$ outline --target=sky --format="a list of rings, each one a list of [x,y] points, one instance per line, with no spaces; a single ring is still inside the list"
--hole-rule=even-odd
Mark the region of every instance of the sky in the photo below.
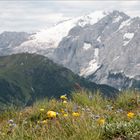
[[[125,1],[120,0],[116,1],[110,1],[112,0],[106,1],[99,1],[101,0],[96,1],[92,0],[93,1],[61,1],[57,0],[49,1],[41,0],[43,1],[35,0],[1,0],[0,3],[0,32],[7,31],[20,31],[31,32],[35,32],[42,29],[47,28],[54,25],[60,21],[80,16],[85,15],[91,13],[95,11],[110,11],[117,10],[122,11],[129,15],[133,17],[140,16],[140,1],[131,1],[133,0]]]

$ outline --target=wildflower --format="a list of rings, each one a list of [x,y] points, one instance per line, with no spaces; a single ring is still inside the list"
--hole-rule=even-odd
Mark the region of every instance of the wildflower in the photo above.
[[[65,100],[64,99],[63,104],[67,104],[67,101]]]
[[[105,119],[103,118],[101,118],[97,120],[98,124],[100,125],[104,125],[105,121]]]
[[[8,125],[11,127],[16,127],[16,124],[14,123]]]
[[[11,119],[7,122],[10,124],[14,123],[15,122]]]
[[[62,100],[67,100],[67,98],[66,93],[65,95],[61,95],[60,98]]]
[[[47,113],[47,117],[50,118],[56,118],[57,114],[56,112],[52,111],[48,111]]]
[[[100,118],[100,116],[99,115],[95,115],[94,117],[96,120]]]
[[[118,113],[123,113],[123,109],[119,109],[115,112]]]
[[[73,112],[72,115],[74,117],[79,117],[81,115],[77,112]]]
[[[127,115],[128,118],[131,119],[136,115],[132,112],[128,112]]]
[[[40,112],[44,112],[45,110],[46,109],[42,108],[41,107]]]
[[[62,109],[61,108],[61,113],[65,113],[66,112]]]
[[[63,116],[66,117],[69,115],[66,113],[64,113]]]
[[[16,123],[13,122],[15,121],[11,119],[7,122],[9,123],[9,127],[12,128],[16,127]]]
[[[47,120],[44,120],[40,123],[44,124],[47,124]]]

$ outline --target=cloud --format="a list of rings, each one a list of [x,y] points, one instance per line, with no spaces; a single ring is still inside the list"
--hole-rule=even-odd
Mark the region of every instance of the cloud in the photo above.
[[[87,14],[94,11],[99,10],[107,11],[114,10],[118,10],[126,12],[129,15],[134,17],[135,16],[139,16],[140,14],[140,1],[30,1],[25,1],[19,0],[21,1],[0,1],[0,21],[1,25],[0,28],[0,32],[4,31],[5,30],[28,31],[35,31],[52,25],[62,20],[69,19],[67,18],[75,17]]]

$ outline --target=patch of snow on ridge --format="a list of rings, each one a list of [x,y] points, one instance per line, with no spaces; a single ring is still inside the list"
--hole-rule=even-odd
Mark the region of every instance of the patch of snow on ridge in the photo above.
[[[99,48],[95,48],[95,50],[94,55],[96,59],[98,58],[99,54]]]
[[[94,57],[94,59],[89,61],[89,63],[87,67],[86,68],[82,68],[80,72],[81,77],[82,76],[86,76],[85,77],[92,74],[99,68],[100,68],[100,64],[99,66],[98,62],[99,48],[95,48]]]
[[[122,18],[120,15],[114,19],[112,23],[114,23],[119,22]]]
[[[134,33],[125,33],[123,37],[124,40],[123,44],[124,46],[128,44],[132,39],[134,37]]]
[[[130,25],[132,21],[131,22],[131,18],[127,20],[123,22],[122,22],[119,28],[119,30],[123,28],[125,26],[129,26]]]
[[[139,63],[135,66],[140,67],[140,63]]]
[[[39,32],[35,35],[34,36],[35,40],[38,42],[45,42],[47,44],[52,44],[51,46],[55,48],[57,47],[59,43],[62,39],[63,37],[67,36],[67,35],[71,28],[73,28],[75,25],[73,21],[71,20],[58,24],[57,25],[52,27],[45,30],[43,30]]]
[[[117,56],[117,57],[112,60],[115,61],[121,57],[119,56]]]
[[[102,11],[96,11],[88,15],[81,17],[80,17],[78,25],[82,27],[88,24],[92,25],[99,21],[101,19],[105,16],[108,15]]]
[[[93,61],[92,59],[89,63],[89,66],[88,67],[84,69],[84,67],[80,72],[81,77],[82,76],[86,76],[90,75],[96,71],[100,66],[98,64],[94,58]]]
[[[86,50],[87,50],[91,48],[91,44],[85,43],[84,44],[83,49]]]
[[[97,39],[98,42],[101,42],[101,37],[100,35]]]
[[[121,74],[126,76],[127,77],[131,79],[134,78],[134,75],[127,74],[123,71],[125,70],[120,70],[122,71],[114,71],[110,73],[116,75],[120,73],[121,73]]]
[[[107,15],[101,11],[97,11],[92,13],[91,14],[66,20],[67,21],[60,22],[54,26],[50,27],[46,29],[41,30],[30,36],[31,39],[27,41],[26,41],[19,46],[15,47],[14,50],[16,52],[23,52],[38,53],[42,54],[51,55],[51,54],[54,50],[54,49],[58,47],[60,42],[61,42],[64,37],[66,37],[71,29],[76,26],[80,26],[82,27],[86,25],[91,25],[96,23],[100,19]],[[79,38],[74,38],[77,39]]]
[[[46,42],[48,44],[54,44],[52,45],[55,49],[57,47],[59,43],[62,39],[63,37],[67,36],[69,31],[74,27],[77,26],[77,25],[82,27],[89,24],[91,25],[95,24],[99,20],[105,16],[107,16],[101,11],[98,11],[94,12],[88,15],[79,17],[78,18],[74,18],[66,21],[59,24],[57,24],[57,25],[47,29],[39,31],[38,33],[33,36],[34,39],[39,42]]]

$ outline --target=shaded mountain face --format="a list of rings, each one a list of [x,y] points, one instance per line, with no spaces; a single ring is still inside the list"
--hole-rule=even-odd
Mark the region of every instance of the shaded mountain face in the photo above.
[[[82,88],[94,91],[100,90],[102,93],[108,96],[114,96],[117,92],[117,90],[111,87],[104,85],[98,85],[87,80],[75,74],[71,71],[66,68],[65,68],[54,63],[52,61],[45,57],[40,55],[34,54],[29,54],[26,53],[22,54],[18,54],[7,56],[0,57],[0,102],[1,106],[5,104],[5,105],[9,105],[12,103],[16,105],[21,105],[23,106],[32,104],[35,100],[44,98],[45,97],[58,97],[63,94],[69,94],[74,90],[78,88]]]
[[[132,18],[122,12],[114,11],[110,13],[97,12],[81,17],[73,19],[68,20],[58,24],[57,25],[46,30],[43,30],[35,34],[30,36],[27,41],[23,41],[20,45],[13,47],[12,46],[9,54],[14,53],[24,52],[37,53],[48,57],[55,62],[64,66],[70,69],[75,73],[88,78],[90,80],[95,82],[99,84],[107,84],[119,89],[132,88],[139,88],[140,74],[140,54],[139,56],[140,48],[140,17]]]
[[[32,35],[24,32],[5,32],[7,31],[3,32],[4,33],[0,34],[0,55],[5,55],[9,54],[13,52],[13,48],[20,45],[24,42],[30,39],[29,36]]]

